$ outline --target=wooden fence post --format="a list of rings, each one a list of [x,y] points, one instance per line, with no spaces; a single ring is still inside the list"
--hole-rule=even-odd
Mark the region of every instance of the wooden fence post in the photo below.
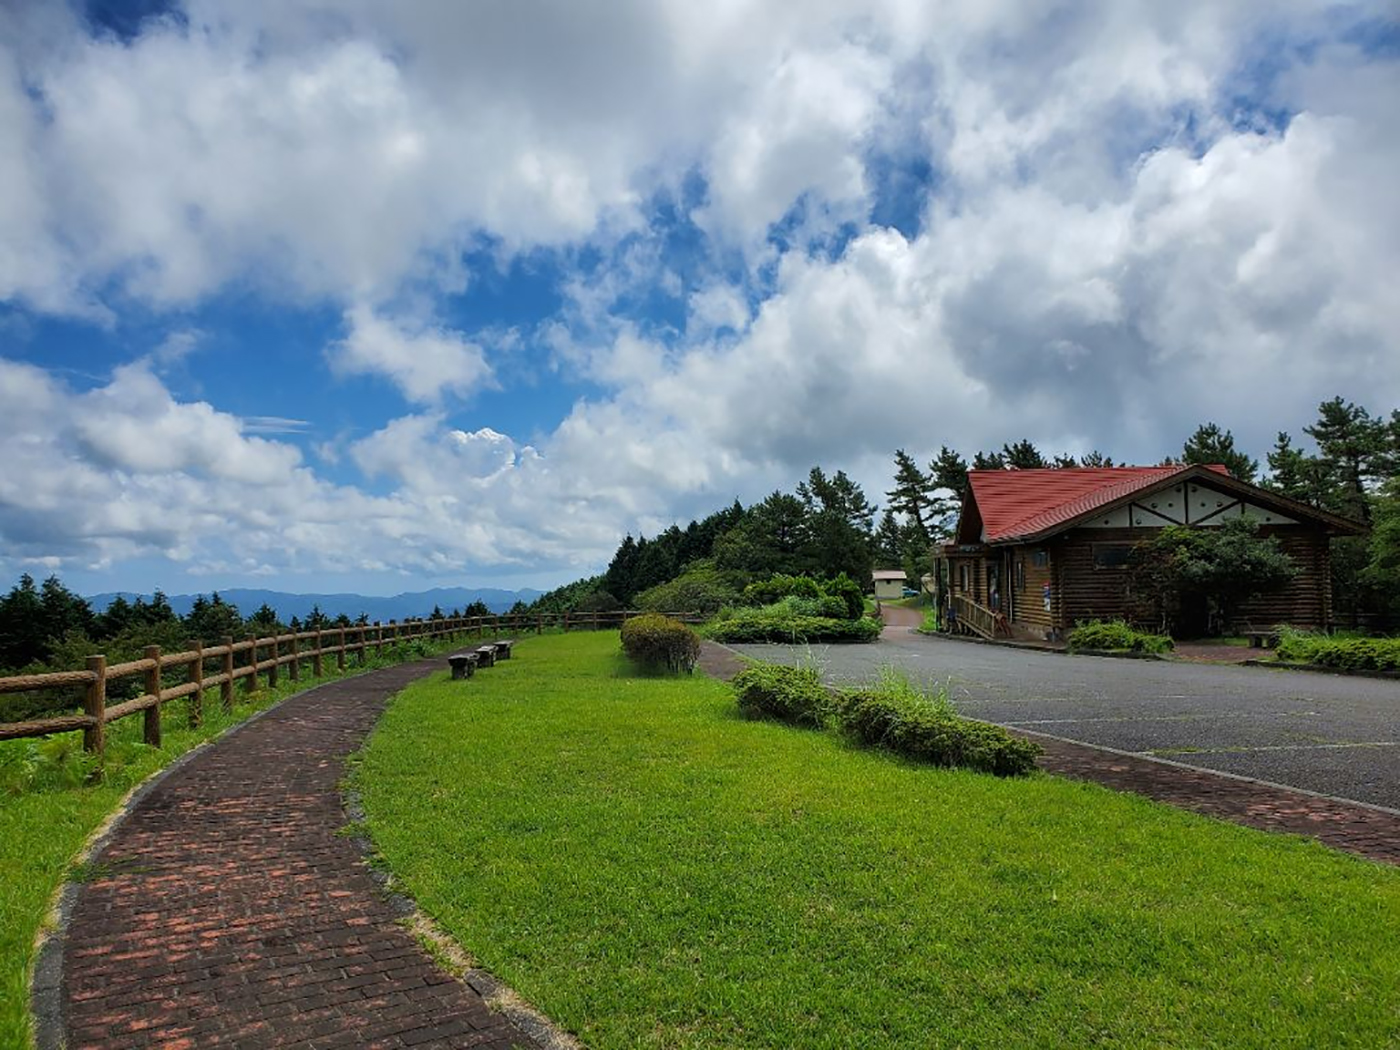
[[[258,641],[256,633],[250,638],[249,657],[249,672],[244,679],[245,694],[251,695],[257,692],[259,685],[257,680],[258,666]]]
[[[299,682],[300,661],[299,650],[299,640],[296,634],[293,634],[291,641],[291,650],[292,660],[289,665],[289,669],[291,681],[295,682]]]
[[[384,643],[383,636],[383,630],[380,621],[376,620],[372,623],[375,629],[375,638],[376,656],[382,656]]]
[[[338,643],[336,655],[337,659],[337,669],[342,673],[345,669],[345,664],[346,630],[343,626],[337,629]]]
[[[88,684],[85,694],[84,709],[86,714],[95,719],[95,724],[84,729],[84,750],[102,755],[105,749],[106,655],[95,655],[87,657],[86,666],[87,670],[95,675],[95,679]]]
[[[278,636],[274,635],[269,638],[270,646],[270,662],[268,670],[268,682],[269,688],[277,688],[279,681],[279,655]]]
[[[196,684],[196,689],[191,695],[189,715],[191,727],[198,728],[202,723],[203,685],[204,671],[203,640],[197,640],[192,643],[197,655],[189,669],[188,680]]]
[[[323,655],[322,651],[323,647],[323,629],[318,627],[316,631],[315,645],[315,649],[313,657],[313,672],[316,678],[322,677],[324,672]]]
[[[233,707],[234,677],[234,655],[233,650],[234,640],[233,636],[224,636],[223,643],[225,650],[223,658],[223,670],[224,680],[221,684],[221,703],[224,711],[231,711]]]
[[[153,666],[147,669],[145,676],[145,685],[146,693],[154,697],[154,702],[144,710],[144,743],[154,747],[161,747],[161,669],[160,662],[162,649],[158,646],[147,646],[144,651],[145,659],[153,661]]]

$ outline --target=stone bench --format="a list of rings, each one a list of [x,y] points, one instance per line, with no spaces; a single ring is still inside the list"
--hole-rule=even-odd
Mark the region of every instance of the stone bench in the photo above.
[[[472,676],[479,661],[479,655],[475,652],[450,654],[447,658],[451,668],[451,680],[461,680]]]
[[[496,661],[497,657],[497,652],[494,644],[486,644],[479,647],[475,650],[475,654],[478,658],[478,667],[492,667]]]
[[[1243,634],[1248,640],[1250,648],[1258,648],[1271,649],[1277,646],[1279,639],[1279,633],[1275,630],[1264,630],[1262,631],[1247,631]]]
[[[496,650],[496,657],[501,660],[510,659],[512,654],[512,648],[515,643],[514,640],[498,640],[493,643]]]

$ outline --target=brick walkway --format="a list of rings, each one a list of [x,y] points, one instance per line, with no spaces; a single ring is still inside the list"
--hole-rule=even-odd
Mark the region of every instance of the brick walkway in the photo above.
[[[1127,754],[1094,746],[1012,729],[1014,734],[1034,740],[1046,750],[1037,763],[1047,773],[1092,781],[1120,791],[1128,791],[1209,816],[1268,831],[1293,833],[1312,837],[1330,846],[1378,861],[1400,865],[1400,814],[1282,787]],[[745,661],[729,650],[709,641],[703,644],[699,667],[711,676],[727,679],[744,666]]]
[[[440,664],[422,661],[329,684],[287,701],[172,772],[137,803],[93,861],[93,878],[80,887],[63,946],[62,1025],[69,1048],[188,1047],[471,1047],[489,1050],[537,1046],[466,985],[439,970],[408,931],[363,862],[357,844],[337,832],[345,823],[339,788],[345,756],[358,747],[392,694]]]

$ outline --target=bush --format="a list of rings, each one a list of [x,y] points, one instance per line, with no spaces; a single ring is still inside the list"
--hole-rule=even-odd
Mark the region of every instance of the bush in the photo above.
[[[954,715],[945,694],[924,695],[905,681],[867,689],[843,691],[836,701],[837,718],[842,727],[861,743],[941,766],[967,768],[1002,776],[1024,775],[1032,771],[1041,749],[1037,744],[1013,736],[1002,727]]]
[[[1371,670],[1400,671],[1400,638],[1335,637],[1307,632],[1285,627],[1280,629],[1280,637],[1276,651],[1278,659],[1306,663],[1343,670]]]
[[[847,609],[845,604],[839,597],[825,596],[810,598],[789,595],[768,608],[772,610],[780,610],[790,615],[823,617],[833,619],[847,619]]]
[[[823,589],[828,596],[842,600],[846,608],[845,617],[852,620],[860,619],[865,613],[865,601],[862,587],[843,572],[823,584]]]
[[[1071,651],[1084,650],[1127,651],[1153,654],[1171,651],[1174,646],[1171,638],[1136,630],[1124,621],[1092,621],[1077,625],[1068,636],[1068,646]]]
[[[647,589],[636,596],[634,602],[638,609],[650,612],[678,612],[712,614],[724,606],[737,600],[739,596],[737,591],[722,574],[712,568],[696,567],[669,581]]]
[[[622,647],[627,656],[644,667],[678,672],[683,670],[688,674],[692,672],[700,652],[700,640],[696,633],[680,621],[655,613],[648,613],[626,620],[621,630]]]
[[[732,682],[740,710],[749,717],[769,717],[797,724],[817,726],[824,722],[831,708],[831,695],[824,687],[816,670],[809,667],[795,667],[767,664],[756,664],[747,668],[734,677]]]
[[[762,606],[770,605],[788,596],[816,599],[822,597],[822,590],[817,581],[809,577],[776,573],[768,579],[752,583],[745,587],[743,597],[748,604]]]
[[[728,618],[718,619],[705,628],[706,636],[719,641],[732,642],[789,642],[796,643],[826,641],[870,642],[878,638],[883,625],[878,621],[867,618],[852,620],[790,614],[779,607],[734,610]]]

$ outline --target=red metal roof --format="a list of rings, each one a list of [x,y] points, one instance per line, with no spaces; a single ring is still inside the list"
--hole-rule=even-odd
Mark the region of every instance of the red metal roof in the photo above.
[[[1193,468],[1182,465],[1169,466],[1008,470],[974,470],[969,472],[971,491],[982,520],[984,542],[995,542],[1012,538],[1034,536]],[[1227,467],[1212,464],[1208,469],[1228,475]]]

